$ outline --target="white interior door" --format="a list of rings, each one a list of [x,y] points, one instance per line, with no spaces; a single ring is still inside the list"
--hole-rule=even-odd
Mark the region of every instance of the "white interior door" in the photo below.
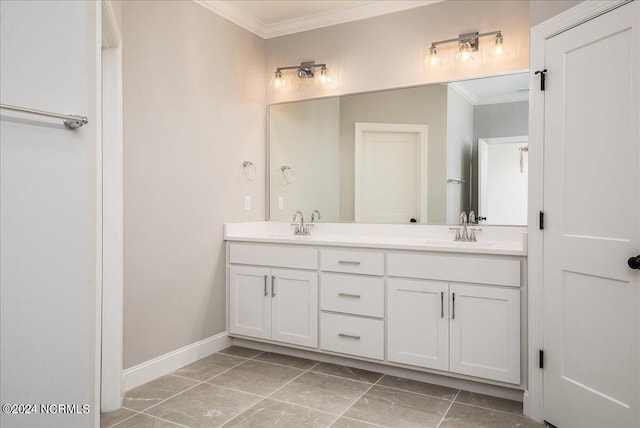
[[[629,269],[627,259],[640,253],[639,168],[639,130],[640,70],[638,66],[639,34],[639,4],[633,2],[547,40],[545,48],[545,66],[548,70],[545,98],[544,186],[545,229],[544,236],[544,419],[559,427],[640,427],[639,411],[640,367],[639,341],[640,271]]]
[[[527,223],[528,173],[528,136],[515,136],[513,137],[489,138],[478,138],[478,151],[479,155],[478,164],[478,186],[479,215],[487,218],[492,224],[505,225],[523,225]]]
[[[355,164],[355,221],[376,223],[408,223],[413,219],[421,223],[426,223],[426,175],[427,127],[419,125],[375,124],[356,123]]]

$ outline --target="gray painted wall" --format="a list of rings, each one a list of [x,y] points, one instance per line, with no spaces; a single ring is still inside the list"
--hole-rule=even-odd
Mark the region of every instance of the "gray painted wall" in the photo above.
[[[267,40],[267,66],[265,74],[271,78],[277,66],[293,65],[312,59],[326,64],[334,75],[334,83],[331,88],[302,91],[289,90],[277,91],[269,88],[266,99],[270,103],[340,94],[347,94],[483,76],[527,70],[529,66],[529,5],[527,1],[513,0],[457,0],[442,2],[401,12],[271,39]],[[491,31],[502,29],[509,55],[501,61],[494,61],[487,54],[478,58],[472,66],[464,67],[456,66],[453,60],[456,52],[455,44],[441,46],[440,51],[443,57],[447,57],[450,65],[433,69],[423,63],[431,42],[448,39],[469,31]],[[483,39],[482,43],[490,43],[490,39]]]
[[[265,41],[191,1],[137,1],[122,3],[123,35],[124,148],[124,367],[128,368],[225,330],[225,285],[223,223],[264,220],[265,192]],[[245,159],[251,161],[259,168],[256,181],[243,180],[242,163]],[[244,196],[252,196],[252,211],[243,211]]]

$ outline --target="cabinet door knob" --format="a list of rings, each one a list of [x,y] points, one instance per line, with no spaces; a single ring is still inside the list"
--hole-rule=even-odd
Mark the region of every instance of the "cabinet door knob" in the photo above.
[[[636,269],[640,270],[640,255],[637,256],[628,258],[628,266],[632,269]]]

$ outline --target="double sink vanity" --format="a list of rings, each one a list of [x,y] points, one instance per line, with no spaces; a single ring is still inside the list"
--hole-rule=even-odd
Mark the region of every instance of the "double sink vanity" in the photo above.
[[[478,242],[456,242],[456,228],[423,224],[391,225],[332,223],[315,223],[310,235],[295,235],[288,221],[225,224],[227,260],[228,331],[232,337],[312,351],[318,354],[340,356],[390,367],[399,367],[520,390],[524,390],[523,367],[525,330],[526,262],[526,227],[484,226],[477,232]]]

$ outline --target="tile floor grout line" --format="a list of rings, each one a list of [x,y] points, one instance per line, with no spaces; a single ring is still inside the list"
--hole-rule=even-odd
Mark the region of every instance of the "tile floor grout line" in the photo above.
[[[523,417],[528,418],[528,417],[523,414],[518,414],[492,408],[488,407],[480,406],[478,405],[461,402],[456,402],[456,404],[458,404],[468,406],[485,410],[488,410],[497,412],[513,416]]]
[[[260,360],[256,359],[252,359],[252,361],[279,366],[283,367],[292,368],[300,370],[308,370],[310,369],[306,369],[289,365],[278,363],[267,361]],[[317,364],[315,364],[311,367],[313,367]]]
[[[141,413],[147,414],[146,412],[150,409],[155,407],[177,396],[198,386],[204,384],[212,385],[207,382],[207,381],[216,377],[230,370],[243,364],[248,360],[241,362],[206,380],[199,380],[187,378],[180,376],[175,376],[171,373],[168,374],[177,377],[182,378],[197,382],[197,383],[163,400],[162,400],[155,404],[144,409],[138,412]],[[154,416],[149,414],[148,414],[150,416]]]
[[[369,425],[379,428],[389,428],[389,427],[375,423],[366,421],[356,418],[342,415],[327,428],[331,428],[339,419],[343,418],[363,423]]]
[[[405,389],[394,387],[383,385],[376,385],[385,388],[403,392],[406,392],[419,395],[426,397],[433,398],[446,401],[450,401],[450,399],[427,394],[413,391]],[[456,390],[456,395],[455,393],[454,397],[457,397],[458,393],[462,390]],[[430,384],[428,385],[432,385],[434,384]]]
[[[267,396],[249,392],[233,388],[226,386],[210,383],[208,381],[204,381],[205,384],[206,382],[209,386],[210,385],[240,393],[250,395],[263,399],[267,398]]]
[[[337,414],[335,413],[307,406],[301,404],[295,403],[290,402],[279,399],[269,397],[265,397],[265,399],[271,400],[280,403],[302,408],[316,412],[327,414],[332,416],[336,416]]]
[[[440,428],[441,424],[442,424],[458,396],[460,394],[460,390],[458,390],[458,391],[454,397],[451,401],[447,409],[444,413],[441,419],[436,428]]]
[[[177,396],[198,386],[206,382],[202,381],[196,381],[197,383],[167,398],[160,401],[159,402],[144,409],[139,411],[139,413],[141,413],[148,414],[144,412],[146,412],[150,409],[155,407]]]
[[[310,370],[314,373],[316,373],[333,377],[336,377],[341,379],[345,379],[356,382],[362,383],[369,384],[369,385],[377,383],[379,381],[373,382],[369,382],[356,379],[354,379],[344,376],[334,374]]]
[[[258,402],[251,405],[244,409],[236,415],[225,421],[219,426],[222,427],[230,422],[237,417],[240,416],[253,407],[263,401],[267,399],[271,399],[270,396],[286,386],[307,372],[312,368],[316,366],[319,363],[315,363],[315,364],[292,379],[291,380],[275,390],[267,396],[261,396],[262,400],[258,401]],[[283,402],[285,401],[277,400],[273,399],[274,400],[288,404],[292,404],[294,403]],[[316,408],[311,410],[317,410]],[[227,388],[230,389],[232,388]]]
[[[121,424],[137,415],[141,414],[140,412],[134,411],[134,414],[129,416],[126,418],[114,424],[108,426],[107,428],[111,428],[116,427],[116,426]],[[130,410],[132,409],[128,409],[126,410]]]
[[[193,427],[176,422],[166,419],[162,418],[158,416],[147,414],[141,413],[144,414],[146,416],[154,418],[176,425],[180,427],[187,428],[191,428]]]
[[[213,355],[219,354],[232,357],[239,358],[246,360],[249,360],[253,358],[244,357],[236,355],[225,353],[223,351],[220,351],[216,352],[207,356],[200,358],[203,359]],[[196,362],[201,360],[197,360],[194,362]]]
[[[383,374],[376,382],[371,384],[367,390],[366,390],[355,399],[331,424],[330,426],[334,424],[342,417],[345,417],[345,414],[361,399],[384,378]]]
[[[208,381],[228,372],[229,371],[242,365],[250,361],[249,359],[245,359],[245,361],[243,361],[226,369],[221,372],[214,375],[206,379],[202,380],[193,379],[191,380],[196,380],[202,382],[208,382]]]
[[[285,387],[303,375],[308,372],[320,362],[318,362],[308,369],[304,371],[297,376],[292,379],[291,380],[275,390],[268,395],[267,396],[266,398],[270,398],[271,396]]]

